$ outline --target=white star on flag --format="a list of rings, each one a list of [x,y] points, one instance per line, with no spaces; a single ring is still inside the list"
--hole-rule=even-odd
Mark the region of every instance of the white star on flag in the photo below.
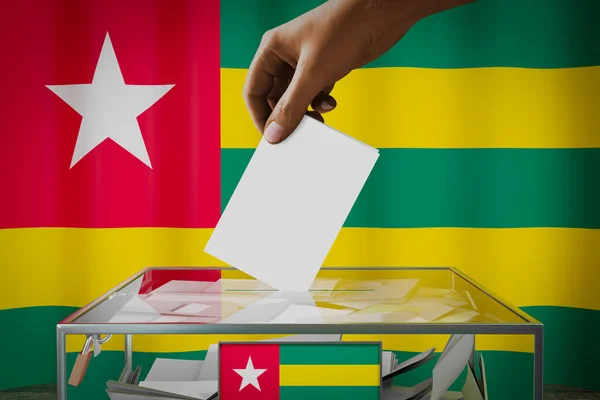
[[[242,382],[239,391],[240,391],[250,384],[256,388],[260,391],[260,386],[258,381],[258,377],[262,375],[267,369],[255,369],[250,355],[245,369],[234,369],[232,370],[242,377]]]
[[[70,169],[98,145],[107,139],[111,139],[152,169],[150,160],[138,122],[136,118],[155,103],[175,85],[126,85],[119,66],[110,38],[107,32],[91,84],[55,85],[45,85],[83,117],[71,162]]]

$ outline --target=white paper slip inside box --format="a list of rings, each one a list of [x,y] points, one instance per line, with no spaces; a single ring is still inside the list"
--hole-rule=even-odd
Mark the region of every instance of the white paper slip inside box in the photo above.
[[[391,372],[393,364],[393,360],[394,354],[390,351],[383,351],[382,354],[381,359],[382,357],[381,366],[381,372],[382,376],[384,376],[390,372]]]
[[[352,312],[348,310],[331,309],[313,306],[293,304],[288,307],[280,314],[271,320],[271,322],[276,324],[299,323],[320,323],[324,321],[324,318],[331,317],[339,317],[346,316]]]
[[[154,362],[145,380],[148,381],[197,381],[201,370],[205,361],[199,360],[187,360],[173,359],[157,358]]]
[[[376,149],[347,136],[309,117],[305,117],[289,138],[277,145],[269,144],[263,137],[243,174],[205,248],[207,253],[279,290],[290,291],[308,291],[375,164],[380,154]]]
[[[169,394],[161,395],[157,395],[141,393],[123,392],[109,390],[107,389],[106,391],[110,400],[174,400],[178,399],[185,400],[203,400],[187,397],[183,398],[173,397]]]
[[[332,301],[331,304],[348,308],[350,308],[358,310],[362,310],[378,304],[378,300],[372,301],[366,301],[357,300],[353,301],[342,301],[340,302],[336,301]]]
[[[139,323],[150,322],[160,317],[160,314],[156,313],[152,314],[153,313],[131,313],[117,312],[109,319],[109,323]]]
[[[166,292],[169,293],[197,293],[205,291],[209,287],[214,284],[214,282],[200,281],[183,281],[173,280],[153,290],[152,293]]]
[[[462,372],[467,364],[470,356],[474,348],[474,335],[454,335],[450,340],[444,351],[438,360],[433,370],[433,383],[431,395],[431,400],[439,400]]]
[[[252,293],[252,291],[262,291],[272,289],[271,287],[267,285],[263,282],[258,281],[254,279],[220,279],[210,285],[204,292],[209,293],[219,294],[231,291],[235,293],[241,291],[247,291]]]
[[[391,379],[396,376],[414,369],[424,364],[429,361],[434,357],[433,353],[435,350],[435,348],[430,348],[430,349],[415,356],[398,364],[398,360],[394,357],[392,361],[392,367],[389,372],[383,375],[383,379],[386,380]]]
[[[438,322],[449,323],[462,323],[467,322],[473,318],[478,315],[478,312],[470,310],[466,310],[468,311],[463,311],[459,313],[447,316],[438,320]]]
[[[142,387],[167,392],[200,399],[205,399],[209,397],[217,391],[218,391],[218,381],[174,381],[170,382],[150,381],[142,381],[139,386]]]
[[[430,377],[429,379],[418,384],[412,387],[399,387],[395,386],[382,388],[382,400],[419,400],[426,396],[431,389],[432,381]]]
[[[241,309],[237,312],[222,319],[220,323],[257,323],[270,322],[292,305],[302,305],[317,308],[310,292],[295,293],[277,292],[273,292],[268,296],[259,300],[255,303]]]
[[[138,386],[137,384],[128,384],[112,381],[106,382],[108,396],[113,400],[120,399],[129,399],[133,400],[137,399],[140,400],[145,398],[148,399],[169,399],[174,400],[178,399],[185,400],[203,400],[207,398],[204,396],[196,396],[192,397],[170,392]]]
[[[260,301],[247,307],[240,309],[239,311],[220,320],[220,324],[243,323],[255,323],[268,322],[270,321],[286,309],[290,305],[282,299],[278,303],[264,302]]]
[[[217,344],[211,344],[208,349],[205,357],[204,362],[197,379],[199,381],[218,381],[219,349]]]

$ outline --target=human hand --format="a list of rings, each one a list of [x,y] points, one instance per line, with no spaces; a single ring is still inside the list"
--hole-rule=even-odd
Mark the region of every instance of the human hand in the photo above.
[[[245,101],[256,128],[272,143],[278,143],[286,139],[295,129],[305,113],[323,122],[322,115],[336,108],[337,102],[330,94],[336,82],[353,70],[374,60],[389,50],[419,20],[429,15],[456,6],[469,3],[475,0],[331,0],[283,25],[266,32],[250,66],[243,93]],[[314,111],[308,111],[309,104]]]

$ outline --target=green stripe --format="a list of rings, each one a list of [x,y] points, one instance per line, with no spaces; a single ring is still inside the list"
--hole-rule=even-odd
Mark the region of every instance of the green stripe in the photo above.
[[[600,1],[594,0],[480,0],[474,3],[459,7],[428,17],[416,24],[398,44],[368,67],[387,67],[400,66],[434,68],[461,68],[499,66],[534,68],[559,68],[600,65],[600,46],[596,45],[600,34]],[[275,0],[221,0],[221,66],[228,68],[248,68],[264,32],[290,20],[322,3],[320,0],[287,1]]]
[[[380,346],[376,344],[367,344],[338,343],[334,344],[284,344],[280,345],[280,364],[285,365],[365,365],[380,364]]]
[[[57,322],[74,312],[76,308],[64,307],[34,307],[0,311],[0,330],[2,337],[0,344],[0,359],[11,361],[0,363],[0,390],[10,388],[40,384],[53,384],[56,380],[55,327]],[[600,336],[600,311],[586,310],[562,307],[524,307],[523,310],[542,322],[545,327],[545,371],[545,383],[600,391],[600,382],[597,375],[597,361],[600,357],[600,347],[597,340]],[[531,399],[532,371],[532,354],[497,351],[484,351],[491,400],[516,399]],[[69,387],[69,399],[104,400],[106,396],[104,390],[106,380],[118,378],[123,365],[123,352],[107,350],[91,361],[86,379],[80,388]],[[134,362],[143,365],[142,379],[144,379],[155,357],[202,359],[204,351],[184,353],[134,353]],[[425,368],[420,368],[396,380],[396,384],[415,384],[430,376],[432,372]],[[408,359],[413,353],[398,352],[400,360]],[[68,365],[72,367],[76,354],[68,354]],[[510,377],[510,385],[505,384],[507,373]]]
[[[473,227],[488,228],[545,227],[600,228],[600,149],[381,149],[379,159],[345,223],[345,227],[400,228],[427,227]],[[253,153],[254,149],[222,149],[222,207],[224,208]]]
[[[368,387],[290,387],[280,387],[280,400],[347,400],[351,399],[370,400],[379,400],[379,392],[380,388],[378,386]]]

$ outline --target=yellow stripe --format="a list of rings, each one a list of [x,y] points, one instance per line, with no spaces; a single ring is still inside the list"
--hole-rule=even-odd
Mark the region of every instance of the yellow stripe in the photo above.
[[[600,230],[539,228],[507,229],[431,228],[415,229],[343,228],[325,262],[325,266],[428,266],[451,265],[518,306],[539,305],[552,305],[600,310],[600,298],[596,295],[599,272],[590,266],[600,265]],[[225,264],[204,253],[203,249],[211,233],[210,229],[55,229],[0,230],[0,263],[3,267],[3,276],[0,282],[0,309],[47,305],[82,306],[147,266],[221,266]]]
[[[134,335],[132,341],[133,347],[133,351],[140,352],[179,352],[200,351],[205,350],[212,344],[229,341],[254,341],[270,339],[281,337],[281,335]],[[82,350],[85,340],[85,335],[67,335],[67,352],[78,352]],[[124,350],[124,335],[114,335],[111,339],[102,346],[102,350],[115,350],[120,351]]]
[[[381,381],[380,365],[280,365],[280,386],[379,386]]]
[[[441,352],[449,339],[449,335],[420,335],[343,335],[343,342],[357,341],[361,342],[368,341],[382,341],[382,349],[412,352],[422,352],[435,346],[437,352]],[[476,340],[476,346],[477,350],[498,350],[529,353],[533,353],[534,349],[534,335],[486,335],[477,335]]]
[[[222,266],[226,265],[203,252],[203,248],[213,230],[207,229],[164,229],[160,228],[138,229],[80,229],[47,228],[43,229],[22,229],[0,230],[0,259],[5,279],[0,280],[0,309],[44,305],[83,306],[146,267],[150,266],[197,265]]]
[[[139,352],[184,352],[206,350],[211,344],[215,344],[221,341],[250,341],[272,339],[282,336],[278,335],[135,335],[133,341],[133,350]],[[383,349],[390,350],[412,352],[421,352],[435,346],[437,352],[441,352],[449,337],[448,335],[343,335],[343,342],[362,341],[381,341]],[[534,339],[532,335],[478,335],[476,342],[477,350],[485,350],[508,351],[528,353],[533,353]],[[85,339],[84,335],[67,335],[67,352],[78,352],[82,349]],[[107,343],[102,346],[102,350],[124,350],[124,336],[115,334]]]
[[[573,307],[600,310],[600,298],[595,293],[600,272],[591,266],[600,264],[600,230],[584,229],[532,228],[504,229],[457,228],[389,229],[344,228],[325,261],[326,266],[396,266],[400,265],[425,266],[454,266],[464,273],[517,306],[541,305]]]
[[[518,306],[533,305],[553,305],[600,310],[600,298],[595,296],[598,273],[589,266],[600,265],[600,231],[579,229],[379,229],[343,228],[325,262],[326,266],[452,265]],[[0,230],[0,263],[3,267],[3,276],[0,282],[0,309],[47,305],[82,306],[107,291],[146,266],[186,266],[203,265],[221,266],[225,264],[203,253],[203,248],[211,233],[209,229],[56,229]],[[163,352],[199,350],[219,341],[222,336],[141,336],[134,338],[134,350]],[[483,350],[506,350],[530,352],[532,348],[531,338],[520,338],[483,335],[477,344]],[[384,348],[417,352],[435,345],[440,349],[446,339],[438,337],[437,341],[413,339],[407,341],[406,336],[385,336]],[[71,337],[68,341],[69,351],[78,351],[82,344],[82,337]],[[104,349],[122,349],[122,339],[114,338],[106,345]],[[274,336],[248,336],[231,336],[231,340],[256,340]],[[375,336],[348,336],[344,340],[374,340]]]
[[[596,111],[600,105],[600,66],[565,69],[481,68],[459,69],[379,68],[356,70],[337,84],[332,94],[338,102],[338,108],[325,116],[327,124],[373,146],[380,148],[418,147],[423,148],[486,148],[490,147],[541,148],[600,147],[600,136],[596,133],[600,122],[600,114]],[[222,148],[254,148],[260,138],[250,119],[242,97],[242,90],[247,71],[243,69],[221,69],[221,100]]]

